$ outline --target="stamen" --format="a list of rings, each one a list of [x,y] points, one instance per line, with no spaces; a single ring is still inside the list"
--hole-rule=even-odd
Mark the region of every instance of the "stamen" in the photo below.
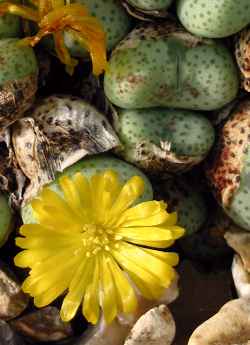
[[[106,245],[105,244],[104,248],[106,251],[110,251],[110,246]]]

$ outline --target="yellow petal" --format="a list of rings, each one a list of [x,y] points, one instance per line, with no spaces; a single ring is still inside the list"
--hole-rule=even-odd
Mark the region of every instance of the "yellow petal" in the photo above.
[[[102,307],[104,315],[105,320],[107,324],[111,323],[116,316],[118,312],[117,305],[117,300],[116,291],[112,275],[109,268],[108,264],[109,258],[104,254],[103,254],[100,261],[101,269],[101,282],[102,290],[100,291],[101,295]]]
[[[117,264],[114,259],[110,256],[109,267],[113,277],[113,280],[115,283],[117,294],[120,300],[121,308],[120,312],[128,313],[132,313],[136,310],[137,306],[137,299],[133,288],[126,277],[124,273]]]
[[[61,319],[66,322],[70,321],[75,315],[79,307],[82,302],[85,292],[86,288],[91,280],[91,276],[93,272],[93,259],[91,258],[89,259],[84,259],[75,273],[70,285],[69,291],[64,299],[60,313]]]
[[[143,194],[144,190],[144,182],[142,178],[138,176],[133,176],[123,187],[120,192],[111,209],[109,213],[108,214],[109,222],[109,226],[117,221],[119,216],[127,209]]]
[[[149,217],[157,214],[162,210],[166,210],[166,205],[164,202],[154,201],[156,200],[153,200],[149,201],[143,202],[135,206],[128,209],[121,215],[118,226],[122,227],[124,223],[137,220],[142,220]]]
[[[69,246],[69,247],[64,249],[57,252],[56,251],[52,252],[50,256],[46,259],[41,261],[41,260],[32,263],[32,275],[40,275],[46,272],[52,272],[55,267],[57,268],[62,267],[67,267],[67,265],[72,263],[72,262],[76,263],[77,261],[81,261],[82,258],[84,254],[84,250],[82,247]],[[64,259],[67,258],[67,260]]]
[[[117,229],[115,233],[124,237],[122,238],[127,241],[133,242],[133,240],[137,241],[138,240],[142,241],[144,240],[148,242],[153,241],[160,241],[158,242],[173,240],[174,238],[175,240],[174,235],[171,231],[171,230],[159,227],[155,227],[151,226],[153,227],[137,227],[121,228]]]
[[[69,226],[71,228],[71,232],[74,228],[74,231],[80,231],[81,228],[79,228],[80,224],[75,214],[68,214],[66,211],[55,206],[48,206],[40,200],[36,199],[31,203],[36,217],[40,224],[51,228],[51,230],[55,229],[57,231],[63,231],[61,232],[68,231]]]
[[[88,180],[82,173],[78,172],[73,177],[73,181],[75,185],[75,188],[78,190],[82,212],[84,212],[85,222],[87,223],[91,223],[93,218],[91,214],[91,212],[93,209],[92,200],[92,196],[89,182]]]
[[[149,241],[141,240],[143,241],[138,240],[129,241],[131,242],[131,243],[148,247],[156,248],[165,249],[173,245],[175,241],[174,240],[166,241]]]
[[[179,261],[179,257],[178,254],[171,252],[172,253],[156,250],[144,248],[143,250],[152,255],[160,259],[165,262],[171,266],[175,266],[178,265]]]
[[[51,253],[57,249],[57,250],[61,250],[64,248],[66,248],[74,246],[77,248],[78,247],[82,237],[80,233],[79,236],[69,236],[67,233],[67,236],[59,235],[55,235],[57,236],[49,234],[47,238],[45,232],[44,236],[40,235],[41,236],[29,236],[26,238],[17,237],[15,241],[17,246],[24,249],[39,249],[45,247],[47,247],[47,249],[51,249]]]
[[[35,296],[34,301],[35,306],[39,308],[44,307],[50,304],[61,295],[62,295],[67,288],[69,283],[69,279],[68,278],[67,280],[65,276],[64,279],[59,281],[59,282],[43,292],[42,294]]]
[[[25,250],[17,254],[14,259],[14,262],[16,266],[25,268],[26,267],[32,267],[33,264],[44,260],[52,255],[51,249],[45,248],[41,248],[43,249],[35,250]]]
[[[79,259],[75,257],[72,257],[65,262],[67,263],[61,262],[57,266],[55,260],[55,266],[51,266],[51,268],[47,270],[43,268],[43,264],[40,265],[40,269],[38,272],[38,265],[36,271],[33,269],[30,273],[29,286],[27,283],[25,286],[26,292],[29,292],[32,296],[36,296],[42,294],[54,286],[61,281],[66,280],[71,281],[76,266],[79,261]]]
[[[105,225],[107,218],[107,211],[109,211],[112,205],[120,190],[120,185],[117,173],[111,170],[107,170],[101,174],[96,174],[91,177],[91,190],[93,198],[93,209],[95,213],[96,217],[96,222]]]
[[[51,229],[48,227],[43,226],[40,224],[25,224],[21,226],[19,230],[19,233],[24,236],[44,236],[44,234],[52,233]]]
[[[97,258],[95,258],[94,261],[94,269],[92,282],[87,286],[84,298],[82,312],[85,317],[90,323],[95,324],[98,322],[99,318],[100,311],[99,300],[99,285],[100,277],[99,262]]]
[[[148,226],[148,227],[160,225],[167,222],[168,217],[169,219],[169,214],[164,210],[160,210],[158,213],[151,216],[149,216],[146,218],[135,220],[128,221],[123,223],[122,226],[123,227],[131,227]]]
[[[142,248],[135,246],[125,242],[120,242],[119,247],[116,253],[119,252],[120,258],[123,262],[118,261],[123,265],[125,263],[130,271],[135,272],[139,268],[155,278],[150,280],[155,280],[155,286],[159,285],[163,287],[167,288],[175,275],[175,271],[168,264],[162,260],[151,254],[150,249],[146,250]],[[143,275],[146,276],[146,274]]]
[[[83,208],[90,208],[90,206],[92,202],[90,186],[88,179],[81,173],[79,172],[73,176],[73,180],[76,188],[78,191],[80,199],[80,202]]]
[[[151,273],[137,265],[136,265],[127,258],[120,254],[120,253],[121,252],[113,250],[112,253],[119,264],[129,275],[132,279],[132,281],[137,285],[144,297],[151,299],[158,298],[159,296],[159,290],[163,291],[162,287],[160,286],[158,281],[156,277]]]
[[[129,271],[129,276],[131,280],[135,285],[138,289],[142,296],[143,296],[147,299],[152,300],[156,300],[160,298],[163,294],[164,290],[164,288],[158,285],[153,282],[149,283],[151,277],[153,276],[150,277],[148,273],[144,271],[141,272]]]
[[[68,205],[69,205],[73,208],[71,209],[77,209],[81,207],[81,203],[80,198],[78,191],[75,187],[75,185],[71,178],[70,178],[67,176],[63,176],[59,178],[59,184],[64,194],[64,197]]]

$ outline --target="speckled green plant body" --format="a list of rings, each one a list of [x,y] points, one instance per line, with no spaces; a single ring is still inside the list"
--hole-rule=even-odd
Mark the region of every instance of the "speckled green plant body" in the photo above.
[[[2,246],[4,244],[8,237],[9,233],[11,229],[12,215],[11,210],[8,204],[7,197],[2,194],[0,194],[0,246]]]
[[[178,216],[178,224],[186,229],[186,236],[190,235],[199,230],[206,220],[207,216],[207,210],[205,201],[202,194],[189,185],[183,180],[172,179],[159,184],[156,188],[156,194],[158,199],[163,199],[169,206],[169,210],[177,212]]]
[[[171,5],[172,1],[173,0],[128,0],[128,4],[129,3],[139,9],[146,10],[157,10],[166,9]]]
[[[7,15],[0,16],[0,39],[7,38],[21,37],[21,25],[20,18],[19,18],[16,16],[9,14],[5,14]],[[4,2],[6,0],[0,0],[0,3]]]
[[[58,178],[63,175],[71,176],[78,172],[82,172],[85,176],[90,177],[95,174],[107,170],[112,169],[118,173],[122,182],[126,182],[130,178],[136,175],[142,177],[145,183],[145,188],[144,193],[140,199],[137,200],[140,202],[153,199],[153,193],[151,184],[147,178],[140,170],[133,166],[112,156],[102,154],[83,159],[80,161],[68,168],[62,173],[58,175],[56,180],[49,185],[49,189],[50,188],[55,191],[60,193],[59,188],[58,182]],[[24,223],[31,223],[36,221],[33,214],[31,205],[28,203],[22,210],[22,216]]]
[[[245,157],[243,158],[244,162],[244,167],[240,175],[240,184],[238,190],[234,194],[229,208],[225,208],[226,213],[234,220],[234,222],[245,229],[250,231],[250,144],[246,149]]]
[[[201,41],[187,33],[176,32],[164,33],[164,28],[162,23],[161,26],[156,26],[137,29],[129,35],[113,53],[109,63],[109,68],[105,75],[105,92],[110,101],[119,107],[130,109],[134,108],[163,107],[171,107],[198,110],[213,110],[221,107],[234,99],[237,94],[239,86],[239,78],[237,68],[229,50],[220,43],[210,40]]]
[[[248,0],[178,0],[177,5],[177,14],[181,22],[187,30],[199,36],[213,38],[220,38],[229,36],[238,32],[250,23],[250,1]]]
[[[175,110],[160,108],[155,108],[151,109],[125,110],[119,110],[119,117],[115,123],[115,127],[124,149],[122,154],[125,158],[130,156],[134,149],[142,142],[149,142],[159,146],[163,142],[169,143],[173,152],[181,156],[205,156],[213,145],[215,136],[213,127],[208,119],[201,114],[189,111],[181,110]]]
[[[116,44],[122,39],[124,38],[129,31],[131,27],[131,20],[129,16],[121,5],[119,0],[75,0],[75,2],[85,5],[89,9],[89,13],[94,16],[98,18],[101,22],[106,33],[107,37],[107,44],[108,50],[113,49]],[[86,56],[86,51],[77,41],[73,39],[71,33],[65,33],[65,41],[66,45],[70,50],[71,54],[75,56]]]
[[[38,70],[37,61],[33,49],[29,47],[25,46],[21,46],[17,44],[18,40],[12,38],[0,40],[0,86],[7,82],[20,79],[33,74],[36,74]]]

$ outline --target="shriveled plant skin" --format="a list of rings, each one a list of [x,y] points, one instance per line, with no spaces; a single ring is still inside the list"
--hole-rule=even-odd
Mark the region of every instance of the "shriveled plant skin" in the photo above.
[[[197,110],[213,110],[219,108],[233,100],[237,94],[239,86],[239,78],[236,65],[228,49],[219,42],[197,38],[172,24],[160,23],[137,28],[130,33],[115,49],[109,62],[109,67],[105,75],[104,86],[106,95],[112,103],[122,108],[131,109],[158,107],[170,107]]]
[[[37,79],[38,69],[36,57],[32,48],[17,45],[18,39],[9,38],[7,39],[0,40],[0,132],[6,127],[22,116],[25,110],[32,104],[37,88]]]
[[[152,186],[148,179],[140,170],[133,166],[110,155],[104,154],[100,155],[95,155],[88,158],[85,158],[74,164],[70,167],[66,169],[62,173],[58,174],[56,179],[51,183],[47,186],[53,190],[60,193],[58,182],[58,178],[65,175],[67,176],[71,176],[78,172],[83,173],[88,178],[97,173],[107,170],[112,170],[116,171],[119,175],[122,182],[126,181],[133,176],[139,176],[143,178],[145,185],[144,194],[138,199],[138,203],[144,201],[148,200],[152,200],[153,196]],[[22,216],[24,223],[32,223],[36,222],[31,205],[28,202],[22,209]]]
[[[206,117],[199,113],[183,110],[178,110],[159,108],[150,108],[152,109],[118,110],[118,116],[115,122],[115,128],[121,142],[122,146],[119,151],[121,155],[124,159],[137,165],[145,169],[150,173],[155,172],[173,172],[186,170],[204,159],[214,143],[214,130],[212,125]]]
[[[8,206],[8,201],[6,196],[0,193],[0,247],[5,243],[11,230],[12,220],[12,214],[9,204]]]
[[[171,179],[160,182],[155,180],[154,188],[155,192],[155,196],[157,200],[164,200],[168,206],[168,210],[172,212],[177,210],[178,218],[178,223],[187,230],[186,231],[185,236],[190,235],[194,233],[199,230],[206,220],[207,216],[207,209],[205,201],[201,193],[195,189],[195,186],[190,186],[187,181],[181,178],[176,179]]]
[[[179,19],[185,28],[192,33],[202,37],[213,38],[220,38],[232,35],[240,31],[250,23],[250,4],[249,0],[211,0],[207,1],[201,0],[177,0],[177,14]]]
[[[146,10],[159,10],[168,8],[171,5],[172,1],[173,0],[128,0],[128,4],[129,3],[139,9]]]
[[[247,92],[250,92],[250,27],[248,27],[239,33],[236,41],[235,54],[238,65],[239,68],[241,72],[242,86]]]
[[[11,38],[20,37],[21,35],[21,24],[20,19],[16,16],[9,14],[5,14],[7,15],[0,16],[0,39],[7,38]],[[0,3],[5,1],[6,0],[1,0]]]
[[[243,100],[233,111],[229,119],[221,130],[217,146],[213,157],[207,167],[207,174],[218,200],[221,204],[228,215],[232,218],[235,223],[246,230],[250,230],[250,156],[250,100]]]
[[[88,8],[90,15],[92,15],[100,20],[106,33],[107,45],[108,50],[113,49],[118,42],[125,37],[130,30],[131,26],[131,19],[122,6],[119,0],[75,0],[71,2],[78,3],[84,5]],[[86,50],[75,40],[69,32],[64,33],[66,47],[67,46],[70,50],[71,54],[78,57],[87,56]]]

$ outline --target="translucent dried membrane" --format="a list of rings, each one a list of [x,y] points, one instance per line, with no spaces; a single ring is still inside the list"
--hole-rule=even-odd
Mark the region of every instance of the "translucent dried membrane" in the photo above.
[[[77,60],[72,58],[64,42],[64,31],[70,31],[78,42],[89,51],[92,60],[93,68],[93,73],[97,75],[101,74],[105,69],[107,65],[106,48],[106,35],[98,19],[89,15],[86,7],[80,4],[65,4],[63,0],[42,0],[34,1],[31,2],[36,6],[37,9],[23,5],[14,4],[10,2],[4,2],[0,4],[0,14],[10,13],[38,23],[39,30],[35,36],[25,38],[20,42],[23,44],[35,45],[45,36],[52,34],[54,39],[56,53],[61,62],[66,65],[66,69],[69,74],[72,74],[76,65],[79,64]]]
[[[143,296],[150,299],[157,299],[169,285],[176,275],[173,266],[178,264],[178,254],[157,250],[170,246],[175,240],[183,235],[184,229],[176,225],[177,218],[176,213],[167,213],[165,202],[153,201],[146,201],[134,206],[136,201],[144,193],[144,183],[141,177],[135,176],[122,185],[116,172],[108,170],[87,179],[82,173],[76,173],[72,178],[64,176],[59,179],[62,196],[46,187],[42,191],[38,197],[31,202],[38,224],[24,224],[19,231],[22,236],[16,239],[16,244],[24,250],[15,257],[15,264],[20,267],[27,267],[31,269],[28,276],[23,284],[23,290],[34,298],[34,302],[37,307],[42,307],[48,305],[60,295],[66,292],[61,309],[61,318],[65,321],[71,320],[75,315],[78,309],[82,304],[82,313],[88,321],[94,324],[98,322],[101,309],[108,324],[120,313],[133,313],[137,306],[137,299],[134,287],[138,288]]]

